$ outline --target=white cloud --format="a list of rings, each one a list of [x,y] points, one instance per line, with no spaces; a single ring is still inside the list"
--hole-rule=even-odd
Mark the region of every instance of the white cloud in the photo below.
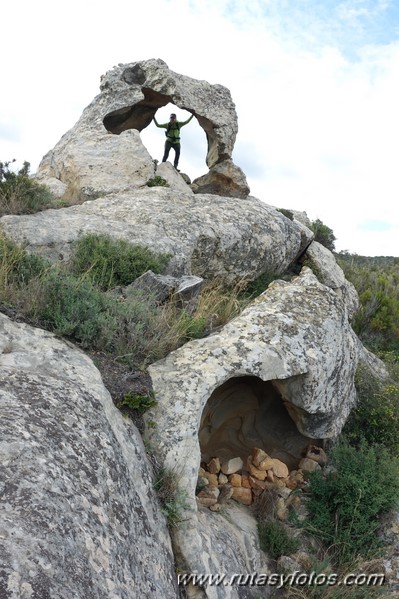
[[[48,0],[19,0],[2,8],[3,29],[0,44],[1,55],[11,57],[2,63],[3,92],[0,97],[0,114],[8,132],[0,138],[0,160],[30,160],[34,171],[42,157],[77,120],[99,90],[100,76],[116,64],[151,58],[162,58],[172,70],[195,78],[225,85],[230,90],[237,109],[239,130],[233,158],[247,175],[252,194],[273,205],[306,211],[312,219],[319,218],[333,229],[338,240],[337,247],[361,254],[399,255],[397,204],[398,196],[397,160],[399,132],[397,75],[399,67],[398,11],[390,0],[360,0],[319,2],[292,0],[255,0],[250,3],[239,0],[156,0],[138,5],[127,0],[116,0],[112,3],[70,0],[68,4],[56,5]],[[192,122],[184,131],[181,165],[193,179],[205,172],[205,139],[202,130]],[[149,127],[141,136],[153,157],[161,159],[163,140],[157,129]],[[363,230],[360,223],[381,219],[392,224],[393,229],[383,232]]]

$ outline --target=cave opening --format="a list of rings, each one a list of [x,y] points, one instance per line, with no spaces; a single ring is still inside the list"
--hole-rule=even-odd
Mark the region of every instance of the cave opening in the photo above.
[[[255,376],[232,377],[213,391],[203,410],[199,430],[199,439],[202,461],[206,463],[213,457],[217,457],[224,461],[238,456],[245,462],[254,447],[262,449],[271,456],[284,462],[291,470],[296,468],[305,448],[311,442],[317,444],[317,440],[306,437],[299,432],[280,394],[274,381],[263,381]]]

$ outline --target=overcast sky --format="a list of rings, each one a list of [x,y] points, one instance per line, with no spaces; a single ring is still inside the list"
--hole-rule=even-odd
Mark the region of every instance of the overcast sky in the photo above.
[[[100,76],[117,64],[161,57],[174,72],[228,87],[237,109],[239,129],[233,159],[244,170],[253,196],[273,206],[305,211],[311,220],[319,219],[332,228],[337,238],[336,249],[364,255],[399,255],[399,147],[399,0],[152,0],[112,0],[70,0],[66,3],[47,0],[15,0],[5,3],[1,10],[0,160],[29,161],[34,173],[41,159],[76,122],[84,109],[99,92]],[[206,136],[195,120],[182,130],[181,169],[193,179],[208,171],[205,164]],[[164,134],[152,124],[141,135],[153,158],[162,158]],[[172,105],[157,111],[158,122],[167,121]],[[176,108],[179,119],[190,115]]]

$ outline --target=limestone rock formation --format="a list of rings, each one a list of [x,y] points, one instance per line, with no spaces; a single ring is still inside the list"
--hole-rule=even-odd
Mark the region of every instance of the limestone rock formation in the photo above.
[[[121,64],[106,73],[101,80],[100,93],[85,110],[77,123],[42,160],[37,175],[38,180],[50,186],[54,192],[67,198],[88,199],[106,194],[125,191],[142,185],[154,175],[156,167],[151,157],[141,142],[139,133],[150,124],[158,108],[171,103],[192,113],[206,133],[208,145],[206,163],[210,170],[207,176],[212,183],[205,186],[206,190],[212,189],[213,194],[245,198],[250,192],[244,174],[232,161],[232,154],[238,129],[235,107],[228,89],[218,84],[214,85],[175,73],[161,60],[151,59],[127,64]],[[200,180],[195,188],[199,193],[205,190]]]
[[[157,252],[163,252],[171,255],[167,273],[174,276],[195,275],[208,280],[215,277],[232,284],[244,277],[251,279],[266,271],[280,274],[300,256],[309,244],[313,235],[311,231],[298,223],[294,223],[271,207],[251,196],[243,200],[206,194],[189,194],[165,187],[146,187],[136,190],[133,194],[129,192],[114,194],[76,206],[55,210],[49,210],[32,215],[5,216],[0,219],[0,225],[7,236],[19,243],[23,243],[29,252],[36,252],[52,260],[69,260],[72,244],[84,233],[106,233],[115,238],[146,246]]]
[[[97,370],[83,353],[48,333],[23,324],[16,324],[0,313],[0,417],[1,429],[0,452],[0,596],[5,599],[41,598],[64,599],[116,599],[136,597],[161,597],[177,599],[177,588],[172,549],[165,521],[152,488],[152,475],[141,438],[134,426],[123,418],[114,406]]]
[[[190,503],[185,516],[187,523],[183,531],[176,530],[176,541],[191,571],[215,571],[211,556],[205,559],[198,528],[198,514],[194,495],[198,469],[203,455],[205,460],[216,455],[222,459],[239,456],[245,459],[254,446],[262,448],[270,455],[285,462],[300,460],[302,450],[313,439],[333,437],[339,433],[355,400],[354,376],[359,357],[358,341],[350,326],[347,306],[344,297],[318,281],[307,267],[292,282],[276,281],[253,303],[218,333],[204,339],[192,341],[149,368],[157,404],[148,414],[148,420],[157,422],[157,427],[147,429],[147,438],[166,464],[179,470],[181,487],[187,491]]]
[[[68,261],[75,242],[86,233],[103,233],[171,255],[165,275],[146,274],[132,286],[153,289],[160,303],[177,293],[186,310],[204,280],[218,279],[228,285],[266,273],[281,275],[294,265],[302,271],[289,282],[279,279],[220,331],[189,343],[148,368],[157,404],[146,415],[146,440],[162,466],[178,475],[178,490],[185,499],[181,525],[173,533],[173,546],[152,486],[153,475],[139,431],[116,410],[95,366],[82,352],[50,334],[12,321],[0,314],[0,423],[2,428],[0,494],[5,509],[0,510],[0,596],[9,599],[71,599],[129,599],[133,597],[178,598],[174,559],[183,572],[204,574],[269,573],[271,565],[259,549],[255,521],[246,507],[227,503],[231,495],[249,504],[264,484],[294,471],[298,479],[287,482],[286,493],[304,481],[297,469],[311,445],[316,448],[339,433],[355,400],[354,375],[359,361],[384,379],[383,365],[363,348],[349,324],[359,305],[356,290],[347,282],[332,253],[315,241],[305,213],[293,212],[293,219],[250,195],[244,174],[231,159],[238,127],[234,104],[227,88],[173,73],[161,59],[119,65],[102,77],[100,92],[73,127],[43,159],[36,177],[60,196],[83,204],[27,215],[1,217],[0,228],[12,240],[53,261]],[[171,103],[194,114],[208,136],[207,173],[190,184],[167,163],[157,166],[140,140],[140,131],[149,125],[158,108]],[[252,595],[246,586],[206,586],[187,589],[190,599],[249,599]],[[195,488],[202,461],[213,465],[208,473],[202,468],[200,477],[207,488],[200,499],[207,508],[197,506]],[[239,476],[246,484],[250,477],[247,469],[267,473],[250,487],[233,485]],[[255,447],[258,458],[264,454],[274,467],[248,460]],[[166,180],[166,186],[147,186],[156,174]],[[218,488],[217,470],[226,487]]]
[[[358,296],[353,284],[346,280],[343,270],[337,263],[334,256],[330,250],[318,242],[313,241],[306,250],[306,262],[314,271],[320,281],[327,286],[345,296],[347,300],[347,304],[350,318],[354,316],[359,308],[360,304]]]

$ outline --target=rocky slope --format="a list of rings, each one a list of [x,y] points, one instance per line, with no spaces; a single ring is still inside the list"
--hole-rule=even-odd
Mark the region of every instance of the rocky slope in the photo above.
[[[0,527],[0,596],[5,598],[64,599],[179,598],[176,570],[191,573],[272,573],[275,565],[260,551],[255,519],[244,505],[230,503],[222,513],[213,513],[196,500],[196,486],[200,463],[213,457],[246,459],[255,446],[294,469],[300,460],[303,448],[311,441],[320,444],[339,433],[355,400],[354,375],[358,362],[372,360],[353,333],[350,322],[357,308],[358,298],[329,251],[313,241],[312,231],[296,217],[293,221],[249,193],[244,174],[231,160],[238,120],[227,88],[175,74],[159,59],[117,66],[102,78],[101,90],[77,123],[43,159],[36,178],[50,186],[58,196],[75,200],[78,205],[28,216],[6,216],[0,219],[1,228],[10,238],[54,261],[68,261],[73,243],[86,232],[101,232],[171,254],[168,275],[190,275],[232,283],[267,272],[282,274],[289,266],[307,264],[292,281],[277,281],[220,332],[189,343],[148,368],[157,404],[146,416],[145,447],[137,428],[119,413],[91,360],[78,349],[46,332],[0,317],[1,498]],[[208,135],[207,173],[190,186],[168,163],[157,167],[140,140],[140,131],[149,124],[157,109],[170,102],[193,113]],[[148,452],[166,469],[175,472],[183,503],[180,525],[170,532],[153,488],[154,476]],[[217,599],[268,596],[268,588],[254,589],[237,585],[185,587],[186,596]],[[168,179],[169,187],[148,187],[144,184],[157,173]]]

